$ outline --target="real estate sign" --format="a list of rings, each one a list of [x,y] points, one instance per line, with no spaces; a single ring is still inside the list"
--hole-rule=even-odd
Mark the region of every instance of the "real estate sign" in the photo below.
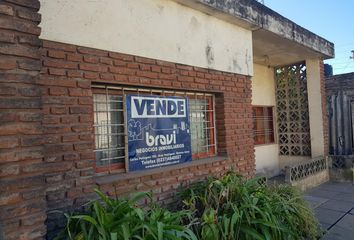
[[[136,95],[126,95],[127,124],[128,138],[128,157],[129,171],[133,171],[147,169],[156,168],[191,161],[192,157],[188,102],[188,98],[178,97],[167,97]]]

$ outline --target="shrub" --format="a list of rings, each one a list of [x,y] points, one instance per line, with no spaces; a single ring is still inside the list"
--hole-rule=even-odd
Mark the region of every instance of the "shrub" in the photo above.
[[[267,187],[259,184],[259,179],[247,180],[231,172],[220,179],[211,178],[206,182],[193,184],[191,187],[182,191],[178,194],[178,199],[181,199],[184,209],[194,211],[197,224],[195,224],[191,227],[199,239],[208,240],[217,240],[240,239],[244,240],[253,239],[270,239],[274,240],[293,239],[317,239],[320,235],[319,230],[319,226],[316,219],[299,192],[293,187],[284,185]]]
[[[188,218],[190,214],[188,211],[171,212],[152,203],[144,208],[138,206],[138,202],[145,198],[151,199],[150,195],[146,193],[139,193],[129,199],[110,199],[98,190],[95,190],[101,199],[91,202],[89,210],[87,214],[70,215],[66,214],[67,220],[66,229],[56,239],[91,240],[129,240],[133,239],[160,240],[165,240],[188,239],[195,240],[196,238],[192,231],[187,227],[181,224],[183,218]]]
[[[66,228],[57,239],[118,240],[173,240],[177,239],[194,240],[282,240],[317,239],[320,235],[319,226],[312,212],[302,197],[300,192],[294,188],[286,185],[268,186],[261,185],[259,179],[248,180],[232,172],[219,179],[211,178],[207,181],[193,184],[177,193],[177,201],[169,210],[152,203],[150,194],[144,193],[139,193],[129,199],[111,199],[96,189],[99,199],[91,202],[88,212],[84,214],[66,214],[67,220]],[[149,202],[146,207],[141,207],[138,203],[147,198]]]

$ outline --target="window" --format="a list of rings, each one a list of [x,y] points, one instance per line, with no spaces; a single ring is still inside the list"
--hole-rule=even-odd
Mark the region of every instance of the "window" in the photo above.
[[[202,95],[198,96],[189,97],[189,103],[191,131],[192,155],[193,159],[201,158],[214,155],[215,153],[215,139],[214,132],[215,134],[214,121],[214,112],[212,98],[211,96],[207,97]]]
[[[253,108],[253,116],[254,128],[253,126],[254,133],[254,137],[255,145],[264,144],[274,143],[274,134],[273,113],[273,107],[255,106]]]
[[[112,87],[106,87],[99,86],[93,89],[94,115],[95,146],[96,172],[105,172],[109,171],[126,172],[126,159],[127,151],[125,121],[125,110],[124,95],[129,94],[136,94],[170,96],[182,96],[189,98],[189,113],[191,134],[192,154],[193,160],[216,155],[216,149],[214,115],[214,106],[213,97],[211,94],[165,91],[149,89],[139,89]]]

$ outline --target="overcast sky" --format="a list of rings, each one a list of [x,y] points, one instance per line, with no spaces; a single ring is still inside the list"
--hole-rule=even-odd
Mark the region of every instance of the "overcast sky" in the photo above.
[[[350,52],[354,49],[354,0],[340,0],[336,1],[332,0],[264,0],[264,4],[268,7],[272,9],[303,27],[332,42],[335,44],[335,59],[325,61],[333,66],[334,74],[354,72],[354,60],[349,57],[354,55]]]

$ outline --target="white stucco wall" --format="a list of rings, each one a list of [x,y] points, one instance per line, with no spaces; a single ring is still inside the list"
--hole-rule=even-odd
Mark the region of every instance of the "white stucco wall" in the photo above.
[[[328,154],[324,152],[324,142],[323,123],[322,104],[321,89],[320,66],[320,59],[307,59],[306,62],[307,84],[308,96],[309,118],[310,125],[311,145],[311,154],[314,159],[314,157],[323,156]]]
[[[252,105],[265,106],[276,106],[275,93],[274,73],[274,69],[262,65],[254,64],[254,75],[252,78]],[[279,147],[277,143],[271,144],[255,146],[256,172],[261,175],[272,176],[279,174],[279,156],[278,152]],[[273,110],[275,115],[275,107]]]
[[[275,94],[274,72],[274,68],[269,68],[266,66],[261,65],[257,64],[254,64],[254,75],[252,78],[252,105],[270,106],[274,106],[276,105]]]
[[[42,29],[41,38],[49,40],[73,44],[117,52],[163,60],[247,75],[253,75],[252,32],[245,29],[169,0],[41,0],[41,10],[42,20],[40,25]]]

